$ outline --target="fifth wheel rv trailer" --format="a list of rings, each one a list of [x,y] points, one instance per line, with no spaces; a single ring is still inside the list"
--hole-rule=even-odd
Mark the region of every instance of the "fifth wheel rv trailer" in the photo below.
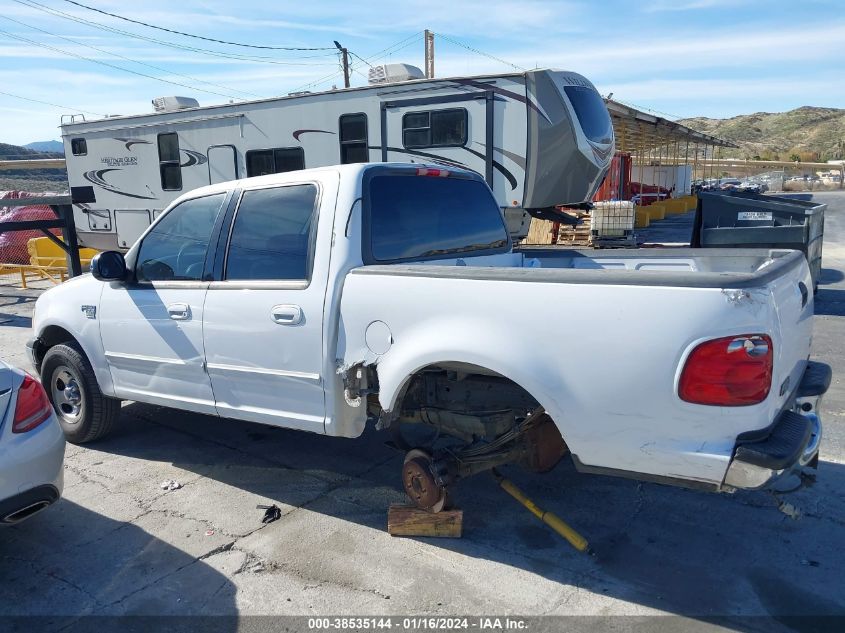
[[[549,70],[499,75],[434,79],[412,79],[419,71],[402,63],[374,69],[369,86],[237,103],[200,107],[192,98],[166,97],[153,100],[155,113],[87,121],[76,114],[61,126],[79,243],[98,249],[128,249],[166,206],[184,192],[210,184],[254,176],[341,163],[415,161],[460,167],[480,173],[492,188],[515,238],[526,236],[530,216],[547,217],[554,214],[556,205],[588,202],[606,174],[614,149],[613,127],[606,106],[591,82],[577,73]]]

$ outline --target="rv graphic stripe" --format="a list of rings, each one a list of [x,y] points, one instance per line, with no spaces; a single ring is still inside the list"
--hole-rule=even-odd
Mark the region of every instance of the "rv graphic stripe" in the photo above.
[[[491,91],[497,94],[514,99],[515,100],[524,103],[543,117],[547,121],[551,123],[549,118],[533,101],[518,93],[490,84],[470,79],[455,79],[454,82],[460,85],[466,85]]]
[[[151,145],[152,143],[151,141],[143,140],[138,140],[130,138],[125,138],[115,137],[114,140],[124,143],[127,150],[131,152],[131,146],[136,144],[140,144]]]
[[[307,133],[317,133],[330,134],[334,135],[337,132],[332,131],[317,129],[297,129],[292,134],[294,139],[299,142],[300,140],[300,135]]]
[[[124,192],[116,188],[104,180],[104,174],[113,171],[122,171],[118,168],[105,168],[107,169],[94,170],[86,172],[82,175],[87,181],[108,191],[124,196],[138,199],[151,200],[158,199],[154,196],[146,196]]]
[[[392,147],[386,147],[387,151],[403,154],[423,157],[431,160],[437,163],[459,167],[471,171],[475,171],[464,163],[433,154],[414,150]],[[513,174],[499,162],[494,159],[492,162],[494,168],[503,175],[510,185],[512,190],[516,189],[517,185],[517,181]],[[480,158],[486,159],[483,153],[465,147],[459,148],[467,151]],[[381,146],[369,146],[367,149],[381,151]]]
[[[180,151],[187,155],[188,159],[184,163],[180,163],[180,167],[188,167],[196,165],[201,165],[207,163],[207,157],[201,153],[191,150],[181,149]]]
[[[517,185],[517,181],[513,174],[500,163],[493,158],[492,162],[494,169],[498,170],[508,181],[511,186],[511,190],[516,189]],[[484,153],[465,147],[460,148],[463,149],[484,160],[486,158]],[[495,146],[493,149],[496,150]]]

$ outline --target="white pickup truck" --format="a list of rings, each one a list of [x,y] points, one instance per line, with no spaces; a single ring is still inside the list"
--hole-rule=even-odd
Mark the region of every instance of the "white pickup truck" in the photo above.
[[[427,165],[386,163],[327,167],[216,184],[187,193],[165,210],[126,255],[107,251],[94,258],[91,272],[44,293],[37,302],[29,351],[70,441],[80,443],[103,437],[119,414],[121,400],[132,400],[225,417],[349,438],[360,436],[368,422],[394,432],[396,444],[409,449],[403,469],[404,488],[422,508],[441,508],[448,488],[461,478],[507,463],[519,463],[535,471],[547,471],[568,453],[579,471],[605,473],[720,491],[761,488],[817,462],[821,430],[817,404],[830,383],[830,367],[809,360],[813,311],[810,274],[803,254],[794,251],[686,249],[590,251],[514,248],[491,190],[477,174]]]

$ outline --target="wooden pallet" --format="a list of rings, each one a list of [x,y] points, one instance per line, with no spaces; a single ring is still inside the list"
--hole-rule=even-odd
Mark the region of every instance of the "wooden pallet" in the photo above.
[[[588,214],[577,212],[576,216],[581,220],[581,224],[574,226],[532,218],[528,234],[524,242],[526,244],[559,244],[571,246],[591,246],[592,240],[590,218]],[[555,225],[558,225],[556,241],[554,234]]]

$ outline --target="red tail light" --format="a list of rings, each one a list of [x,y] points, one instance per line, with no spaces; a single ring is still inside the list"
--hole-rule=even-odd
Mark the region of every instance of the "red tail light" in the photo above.
[[[756,404],[763,401],[768,396],[771,386],[773,367],[772,341],[768,335],[748,334],[715,339],[698,345],[689,356],[682,372],[679,384],[679,397],[690,403],[719,406],[740,406]]]
[[[448,177],[450,172],[448,170],[436,168],[428,168],[422,167],[417,169],[417,175],[420,176],[447,177]]]
[[[32,430],[49,418],[53,411],[52,407],[41,384],[28,375],[26,375],[19,389],[12,428],[13,433],[23,433]]]

